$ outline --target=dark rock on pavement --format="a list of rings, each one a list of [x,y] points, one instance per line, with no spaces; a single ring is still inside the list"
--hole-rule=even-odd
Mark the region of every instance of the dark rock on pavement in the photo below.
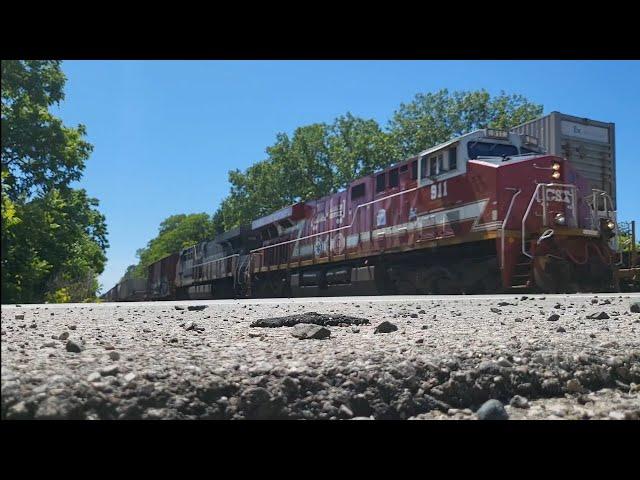
[[[80,353],[84,349],[81,342],[76,341],[72,340],[68,340],[65,347],[68,352],[76,353]]]
[[[188,311],[199,311],[203,310],[207,308],[207,305],[192,305],[194,306],[189,306],[187,307]]]
[[[251,327],[266,327],[270,328],[281,327],[291,327],[298,324],[314,324],[324,326],[337,326],[342,323],[349,325],[358,325],[369,324],[369,319],[355,317],[339,314],[321,314],[314,312],[308,312],[300,315],[292,315],[284,317],[279,317],[267,319],[259,319],[250,324]]]
[[[492,399],[487,401],[477,410],[476,414],[480,420],[508,420],[509,416],[505,409],[503,405],[500,401],[495,399]]]
[[[318,325],[310,324],[298,324],[293,327],[291,334],[295,337],[301,339],[324,339],[330,337],[330,330],[324,327]]]
[[[399,330],[397,326],[387,321],[384,321],[377,326],[374,331],[374,334],[381,333],[388,333]]]

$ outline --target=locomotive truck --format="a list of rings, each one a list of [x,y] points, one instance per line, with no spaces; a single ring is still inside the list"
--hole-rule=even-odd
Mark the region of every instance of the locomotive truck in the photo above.
[[[597,188],[566,157],[546,152],[535,135],[495,129],[481,129],[428,149],[408,159],[351,182],[345,190],[318,199],[299,202],[162,259],[149,266],[144,296],[148,300],[330,295],[483,293],[510,291],[572,292],[616,289],[618,255],[616,243],[617,226],[614,202],[609,191]],[[103,296],[110,301],[131,299],[118,293],[132,290],[124,281]]]

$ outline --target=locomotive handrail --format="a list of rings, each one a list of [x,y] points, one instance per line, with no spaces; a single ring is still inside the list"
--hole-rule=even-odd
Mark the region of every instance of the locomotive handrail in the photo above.
[[[501,226],[501,270],[505,269],[504,268],[504,255],[505,257],[504,249],[505,249],[504,245],[505,231],[508,220],[510,216],[513,205],[516,198],[521,192],[521,189],[511,188],[505,188],[511,191],[517,191],[512,197],[509,207],[507,211],[504,219]]]
[[[522,241],[521,245],[523,254],[532,259],[534,258],[526,250],[525,225],[533,204],[534,200],[536,200],[538,192],[541,187],[545,189],[549,187],[556,187],[571,188],[573,192],[572,199],[572,209],[574,217],[577,219],[576,190],[576,186],[571,184],[550,183],[548,184],[539,183],[536,187],[522,220]],[[547,202],[546,195],[542,194],[541,200],[543,211],[543,225],[546,226],[547,218]]]
[[[414,191],[422,187],[414,187],[397,193],[368,202],[357,205],[353,213],[351,223],[347,225],[329,230],[286,241],[258,248],[250,251],[250,254],[258,253],[263,255],[263,250],[301,241],[317,236],[330,234],[342,230],[347,229],[352,227],[357,217],[356,214],[360,208],[391,198]]]
[[[230,258],[239,256],[239,254],[234,254],[228,256],[202,263],[196,265],[192,265],[192,268],[198,267],[209,264],[210,263],[217,262],[228,259]]]

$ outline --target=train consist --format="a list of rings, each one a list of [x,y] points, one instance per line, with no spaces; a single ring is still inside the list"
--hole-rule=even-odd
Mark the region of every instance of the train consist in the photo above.
[[[555,292],[615,289],[618,254],[616,248],[617,225],[613,202],[608,192],[592,188],[565,157],[545,153],[534,136],[493,129],[483,129],[461,136],[378,172],[353,181],[346,190],[315,200],[297,203],[204,242],[173,254],[149,266],[147,279],[122,281],[103,296],[107,301],[379,294],[452,293],[482,293],[525,290]]]

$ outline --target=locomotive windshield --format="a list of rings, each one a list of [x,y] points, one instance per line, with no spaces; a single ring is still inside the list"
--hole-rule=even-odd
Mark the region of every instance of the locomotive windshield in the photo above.
[[[469,142],[467,147],[468,149],[468,159],[475,159],[481,156],[506,157],[518,155],[518,151],[517,146],[497,143],[481,142]]]

